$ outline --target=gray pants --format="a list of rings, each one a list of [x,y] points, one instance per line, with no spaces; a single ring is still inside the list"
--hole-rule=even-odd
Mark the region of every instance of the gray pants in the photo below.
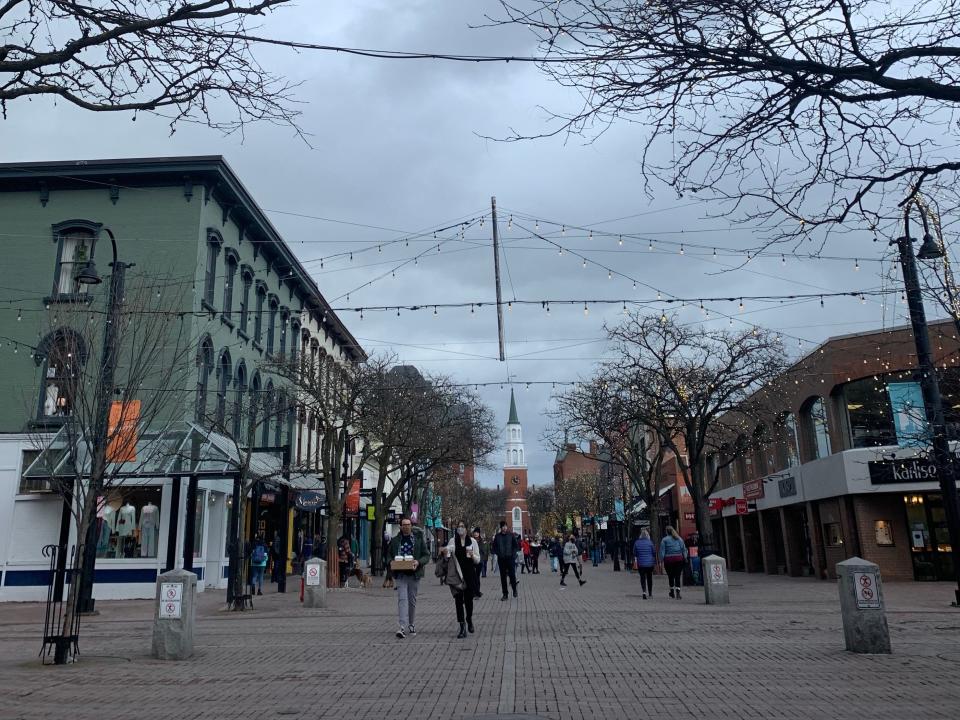
[[[409,625],[415,624],[415,615],[419,583],[419,579],[416,574],[409,575],[405,574],[397,574],[395,577],[395,586],[398,593],[398,610],[399,624],[402,629],[406,630]]]

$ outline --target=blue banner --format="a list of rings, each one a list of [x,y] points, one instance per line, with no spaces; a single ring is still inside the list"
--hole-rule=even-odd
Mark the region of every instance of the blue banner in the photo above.
[[[617,521],[623,521],[625,517],[624,504],[623,499],[615,499],[615,516]]]
[[[898,445],[902,447],[916,447],[926,445],[929,441],[929,428],[926,418],[921,388],[918,382],[900,382],[888,384],[888,393],[891,405]]]

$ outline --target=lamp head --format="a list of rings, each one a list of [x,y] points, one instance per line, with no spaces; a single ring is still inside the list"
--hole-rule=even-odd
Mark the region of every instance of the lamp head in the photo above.
[[[91,285],[99,284],[103,281],[96,270],[95,262],[91,259],[86,264],[77,275],[76,279],[80,284]]]
[[[944,252],[936,242],[931,234],[927,231],[924,235],[921,247],[917,252],[917,258],[921,260],[932,260],[940,258],[944,256]]]

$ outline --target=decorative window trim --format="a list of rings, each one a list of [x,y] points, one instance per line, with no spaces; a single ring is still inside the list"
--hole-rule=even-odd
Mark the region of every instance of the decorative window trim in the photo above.
[[[63,261],[63,251],[64,241],[71,231],[78,231],[91,234],[91,245],[89,251],[88,261],[93,259],[103,224],[80,218],[76,218],[56,223],[51,225],[52,239],[57,245],[57,249],[52,290],[51,295],[43,299],[46,304],[63,302],[67,303],[88,302],[92,296],[88,293],[75,292],[63,293],[59,292]]]

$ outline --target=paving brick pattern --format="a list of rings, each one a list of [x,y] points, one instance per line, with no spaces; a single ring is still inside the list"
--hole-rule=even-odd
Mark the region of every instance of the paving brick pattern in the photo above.
[[[557,574],[522,575],[519,600],[499,601],[499,578],[489,577],[475,613],[477,634],[458,641],[451,593],[428,574],[421,587],[416,638],[395,639],[395,594],[380,589],[331,591],[327,610],[303,610],[295,594],[263,596],[250,613],[223,612],[221,593],[203,593],[199,606],[197,652],[193,660],[177,663],[153,661],[149,656],[152,603],[138,601],[102,603],[100,616],[89,620],[82,631],[82,661],[70,667],[41,667],[37,659],[42,606],[0,605],[0,718],[102,720],[162,720],[198,718],[455,718],[533,716],[556,719],[603,718],[952,718],[960,717],[960,612],[947,606],[952,593],[947,584],[887,583],[885,588],[894,655],[857,656],[844,652],[835,583],[730,573],[732,606],[719,608],[705,607],[701,589],[689,588],[680,602],[667,599],[663,577],[657,577],[658,597],[643,602],[636,574],[613,573],[609,565],[586,569],[587,586],[559,589]]]

